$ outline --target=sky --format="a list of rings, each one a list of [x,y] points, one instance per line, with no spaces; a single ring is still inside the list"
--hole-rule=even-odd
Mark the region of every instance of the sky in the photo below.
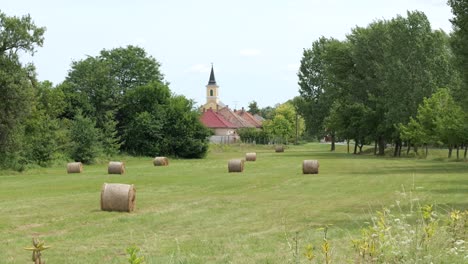
[[[40,81],[48,80],[56,84],[65,80],[72,62],[84,59],[88,56],[97,56],[101,50],[136,45],[145,49],[147,53],[161,63],[161,69],[173,93],[183,95],[200,105],[205,103],[211,63],[213,63],[221,101],[232,108],[247,107],[250,101],[256,101],[260,107],[273,106],[299,95],[297,73],[304,48],[310,48],[313,41],[322,36],[343,39],[357,26],[364,27],[377,19],[390,19],[399,15],[406,16],[407,11],[419,10],[425,13],[433,28],[450,32],[452,13],[445,0],[245,0],[228,1],[218,0],[136,0],[132,1],[114,0],[40,0],[1,0],[0,10],[8,16],[19,16],[30,14],[35,24],[47,28],[43,47],[39,47],[33,57],[22,59],[35,64]]]

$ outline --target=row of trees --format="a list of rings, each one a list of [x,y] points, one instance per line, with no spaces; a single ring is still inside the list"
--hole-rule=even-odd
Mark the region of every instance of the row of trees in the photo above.
[[[102,51],[96,56],[89,56],[83,60],[73,62],[66,79],[56,87],[48,81],[37,82],[33,65],[22,65],[18,54],[34,54],[36,48],[43,45],[45,28],[36,26],[29,15],[21,17],[9,17],[0,11],[0,166],[21,169],[30,164],[46,165],[55,159],[72,159],[85,162],[92,162],[100,155],[111,156],[123,152],[135,155],[168,155],[189,158],[203,157],[207,153],[209,131],[199,122],[199,114],[194,107],[194,102],[182,96],[172,94],[160,70],[160,64],[142,48],[131,46]]]
[[[333,151],[335,139],[352,140],[356,143],[354,153],[365,144],[375,141],[376,153],[383,156],[386,144],[391,142],[396,146],[394,155],[400,155],[403,143],[418,145],[443,144],[450,148],[465,145],[468,141],[468,136],[466,124],[468,119],[468,89],[461,72],[467,61],[462,59],[466,46],[459,35],[466,36],[461,29],[466,30],[466,23],[455,11],[454,34],[450,36],[440,30],[433,30],[424,12],[407,12],[407,17],[398,16],[390,20],[378,20],[365,27],[355,27],[344,40],[322,37],[313,43],[311,48],[304,50],[298,75],[301,96],[303,100],[298,102],[299,111],[304,116],[308,134],[318,137],[331,136]],[[467,0],[459,1],[448,1],[454,9],[460,8],[459,13],[466,17]]]

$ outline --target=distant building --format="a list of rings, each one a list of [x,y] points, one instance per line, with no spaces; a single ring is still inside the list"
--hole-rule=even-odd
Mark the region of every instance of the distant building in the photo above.
[[[238,141],[239,137],[237,133],[237,129],[242,128],[254,128],[261,129],[263,118],[257,115],[253,116],[243,108],[240,110],[232,110],[226,105],[220,101],[219,94],[219,87],[216,82],[214,72],[213,65],[212,67],[208,83],[206,86],[206,103],[201,108],[202,114],[200,118],[201,122],[207,127],[213,130],[214,134],[210,140],[217,143],[230,143]]]

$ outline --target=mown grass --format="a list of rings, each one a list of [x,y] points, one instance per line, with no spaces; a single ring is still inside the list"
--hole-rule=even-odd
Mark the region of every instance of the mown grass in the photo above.
[[[321,234],[315,228],[332,223],[328,235],[334,247],[349,248],[351,236],[355,236],[374,211],[393,203],[397,197],[396,193],[404,190],[421,204],[430,203],[446,209],[468,209],[468,162],[449,162],[438,157],[436,152],[429,159],[399,158],[380,158],[369,155],[353,155],[345,153],[345,146],[338,146],[336,153],[330,153],[328,144],[310,144],[302,146],[289,146],[284,153],[275,153],[273,147],[257,146],[230,146],[212,147],[207,158],[202,160],[181,160],[171,159],[169,167],[153,167],[151,158],[120,157],[126,162],[126,175],[107,175],[107,164],[87,165],[82,174],[66,174],[65,166],[29,170],[21,174],[4,172],[0,176],[0,263],[27,263],[31,256],[22,248],[29,246],[32,236],[37,236],[53,247],[43,253],[48,263],[126,263],[125,248],[137,244],[148,263],[291,263],[293,254],[288,245],[298,231],[298,247],[301,252],[309,241],[320,239]],[[104,182],[135,184],[137,190],[136,211],[132,213],[100,212],[100,188]],[[232,158],[242,158],[245,152],[257,152],[257,161],[247,163],[242,174],[227,172],[227,161]],[[303,159],[319,159],[321,172],[317,175],[302,175],[301,168]]]

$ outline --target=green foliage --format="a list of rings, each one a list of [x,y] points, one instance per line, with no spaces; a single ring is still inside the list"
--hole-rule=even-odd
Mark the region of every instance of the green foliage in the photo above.
[[[167,137],[168,147],[167,154],[184,158],[203,158],[207,154],[208,148],[208,138],[211,134],[211,131],[200,122],[200,114],[194,107],[194,103],[183,96],[172,96],[166,108],[165,123],[166,125],[164,130]]]
[[[164,145],[163,126],[163,120],[161,120],[159,116],[156,116],[151,113],[145,111],[135,115],[133,120],[128,123],[124,132],[125,150],[129,153],[135,155],[156,156],[162,154]]]
[[[70,153],[71,158],[76,161],[78,161],[89,164],[94,162],[100,151],[99,130],[95,126],[95,122],[79,113],[75,117],[71,124],[70,131],[70,140],[72,143]]]
[[[237,132],[243,142],[254,142],[254,140],[256,144],[265,144],[269,143],[269,136],[264,130],[260,130],[255,128],[241,128],[237,130]]]
[[[449,47],[449,38],[443,31],[432,31],[428,18],[421,12],[407,12],[407,17],[398,16],[390,20],[377,20],[365,27],[355,27],[343,42],[323,37],[313,43],[311,49],[305,49],[298,74],[299,78],[300,93],[306,102],[298,106],[306,121],[308,133],[319,136],[323,135],[325,131],[332,135],[336,133],[345,138],[354,138],[359,142],[373,139],[379,142],[379,154],[383,155],[386,141],[393,140],[398,143],[400,134],[397,128],[397,123],[406,123],[416,115],[417,109],[424,97],[429,97],[438,87],[458,87],[458,73],[452,65],[453,55]],[[351,116],[356,116],[352,127],[346,124]],[[366,120],[366,124],[359,123],[359,120]]]
[[[182,96],[171,96],[170,91],[167,85],[157,82],[152,82],[147,85],[138,87],[128,92],[123,99],[123,105],[120,114],[124,128],[123,137],[124,140],[123,149],[132,154],[153,156],[160,155],[168,155],[186,158],[201,158],[206,154],[208,147],[207,139],[210,133],[208,129],[203,126],[199,120],[199,113],[194,109],[193,102]]]
[[[259,114],[260,112],[260,110],[256,101],[253,101],[249,103],[248,108],[248,112],[252,114],[252,115]]]
[[[466,142],[468,133],[466,125],[467,115],[462,111],[461,107],[456,104],[448,89],[440,89],[429,98],[425,98],[422,104],[420,105],[415,119],[411,118],[407,125],[399,125],[400,132],[403,139],[408,140],[415,144],[434,144],[441,142],[449,147]]]
[[[23,66],[19,60],[18,54],[24,53],[33,55],[35,50],[36,46],[42,46],[43,42],[43,36],[45,29],[36,26],[29,15],[24,16],[20,18],[16,17],[10,17],[0,11],[0,122],[0,167],[7,167],[19,169],[23,169],[26,162],[24,157],[25,145],[23,142],[25,123],[31,113],[34,109],[35,101],[35,96],[33,84],[36,82],[35,77],[35,70],[33,65],[29,65]]]
[[[128,46],[124,48],[118,48],[110,50],[102,50],[99,56],[89,57],[83,60],[73,62],[72,67],[65,81],[61,86],[61,88],[66,96],[67,106],[66,117],[71,118],[79,109],[84,114],[96,120],[98,128],[103,128],[105,120],[106,112],[111,111],[118,113],[116,121],[122,125],[124,125],[122,118],[120,118],[122,103],[126,94],[137,87],[149,85],[151,83],[163,83],[163,77],[159,69],[160,65],[155,59],[150,56],[141,48],[133,46]],[[122,129],[118,133],[123,134]]]
[[[454,16],[451,20],[453,27],[453,32],[451,40],[451,46],[453,50],[456,55],[455,61],[461,73],[464,80],[464,84],[463,86],[465,93],[463,97],[465,104],[468,97],[466,94],[466,89],[468,89],[468,75],[465,70],[468,65],[468,48],[466,44],[468,41],[468,16],[467,12],[468,6],[468,1],[464,0],[448,0],[448,3],[452,10]]]
[[[127,247],[126,251],[129,256],[128,259],[128,263],[131,264],[144,264],[145,262],[144,257],[140,256],[142,257],[139,256],[140,248],[137,247],[137,246]]]
[[[18,51],[34,54],[36,46],[42,47],[44,39],[45,28],[36,26],[29,14],[22,17],[15,17],[17,16],[10,17],[0,11],[0,49],[0,54],[12,56],[16,57]]]
[[[296,120],[297,122],[298,134],[302,135],[304,128],[304,121],[302,117],[295,115],[298,115],[292,103],[288,102],[278,106],[275,110],[273,118],[270,120],[265,120],[263,123],[263,127],[264,131],[268,134],[270,138],[275,140],[275,142],[294,142],[296,135]]]
[[[121,138],[118,134],[117,127],[117,122],[114,118],[114,113],[110,111],[105,113],[101,130],[101,135],[100,140],[104,154],[111,157],[118,154],[120,149],[121,144]]]

